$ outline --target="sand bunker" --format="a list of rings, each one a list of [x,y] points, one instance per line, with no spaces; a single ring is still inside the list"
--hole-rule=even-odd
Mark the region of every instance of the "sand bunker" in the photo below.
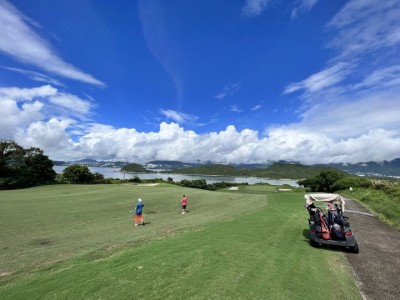
[[[233,187],[231,187],[227,190],[239,190],[239,187],[237,186]]]

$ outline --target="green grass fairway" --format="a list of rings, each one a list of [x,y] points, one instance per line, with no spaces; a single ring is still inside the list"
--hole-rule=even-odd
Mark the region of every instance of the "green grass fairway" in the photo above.
[[[212,192],[164,184],[155,187],[126,185],[60,185],[13,191],[0,191],[0,242],[0,299],[308,299],[361,299],[351,273],[347,266],[342,252],[312,248],[308,245],[306,236],[307,215],[303,205],[302,193],[280,192],[274,187],[264,185],[244,186],[238,191]],[[132,217],[129,213],[138,197],[142,198],[145,204],[144,214],[146,226],[134,227]],[[189,196],[189,214],[179,215],[179,202],[183,193]]]

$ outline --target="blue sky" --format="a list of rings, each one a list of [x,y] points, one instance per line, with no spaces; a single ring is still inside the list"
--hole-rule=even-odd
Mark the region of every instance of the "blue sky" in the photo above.
[[[273,160],[291,160],[306,164],[339,162],[348,163],[389,160],[400,157],[400,2],[396,0],[376,1],[368,0],[332,1],[310,0],[215,0],[152,0],[124,1],[89,0],[51,1],[0,0],[0,138],[14,140],[22,145],[40,147],[51,159],[68,160],[85,158],[120,160],[142,163],[153,160],[210,161],[222,163],[261,163]]]

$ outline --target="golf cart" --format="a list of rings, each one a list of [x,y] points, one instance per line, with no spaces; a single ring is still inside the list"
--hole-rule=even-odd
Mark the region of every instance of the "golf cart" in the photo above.
[[[316,194],[308,194],[304,196],[306,200],[305,206],[309,213],[309,241],[312,246],[326,245],[344,247],[352,252],[357,253],[359,252],[359,248],[355,236],[352,234],[348,220],[348,218],[343,215],[345,202],[341,196],[337,194],[320,193]]]

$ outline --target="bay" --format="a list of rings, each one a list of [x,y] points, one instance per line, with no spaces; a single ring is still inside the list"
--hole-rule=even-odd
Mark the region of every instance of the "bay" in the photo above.
[[[176,182],[184,180],[195,180],[204,179],[209,184],[220,182],[243,183],[253,184],[262,183],[267,183],[273,185],[282,185],[286,184],[295,187],[299,187],[295,180],[285,179],[270,179],[255,177],[226,176],[211,176],[179,174],[167,173],[169,174],[161,173],[132,173],[122,172],[119,168],[99,167],[88,167],[92,173],[100,173],[106,178],[130,179],[131,178],[137,177],[141,179],[153,179],[160,178],[166,180],[170,177]],[[67,166],[61,166],[57,165],[52,168],[58,173],[62,173]]]

